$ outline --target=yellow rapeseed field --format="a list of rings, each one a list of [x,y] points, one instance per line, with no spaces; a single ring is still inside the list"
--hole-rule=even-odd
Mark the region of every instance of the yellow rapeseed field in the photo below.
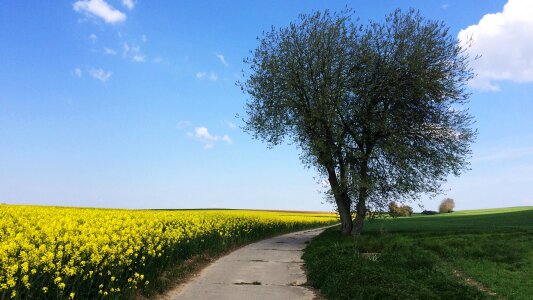
[[[233,210],[180,210],[176,211],[130,210],[0,205],[0,299],[17,299],[122,298],[148,286],[171,264],[206,251],[223,250],[229,246],[247,242],[277,233],[328,224],[337,221],[337,216],[330,214]]]

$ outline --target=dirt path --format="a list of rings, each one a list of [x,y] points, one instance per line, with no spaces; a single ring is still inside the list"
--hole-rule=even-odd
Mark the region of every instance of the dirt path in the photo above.
[[[291,233],[276,237],[263,240],[243,247],[216,261],[201,271],[199,275],[184,285],[167,293],[162,299],[270,299],[315,299],[315,293],[309,288],[302,285],[306,283],[306,276],[302,268],[303,262],[301,258],[304,249],[309,241],[325,229],[320,228]]]

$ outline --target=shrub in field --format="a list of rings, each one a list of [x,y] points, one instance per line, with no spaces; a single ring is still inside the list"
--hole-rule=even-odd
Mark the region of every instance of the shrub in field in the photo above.
[[[413,210],[412,207],[406,205],[402,205],[401,208],[404,213],[405,216],[411,216],[413,214]]]
[[[439,213],[449,213],[453,212],[454,206],[455,208],[455,203],[453,199],[451,198],[446,198],[442,200],[439,206]]]
[[[437,211],[425,210],[420,214],[427,215],[435,215],[439,213]]]
[[[409,216],[411,216],[413,212],[412,208],[410,206],[404,205],[398,206],[398,204],[394,201],[392,201],[389,205],[389,214],[394,217]]]

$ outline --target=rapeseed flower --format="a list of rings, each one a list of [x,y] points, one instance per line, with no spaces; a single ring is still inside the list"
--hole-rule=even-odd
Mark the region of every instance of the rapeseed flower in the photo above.
[[[308,214],[288,212],[225,210],[149,211],[47,207],[29,206],[0,205],[0,298],[48,298],[44,295],[57,295],[65,299],[81,295],[80,290],[91,298],[120,294],[126,290],[146,287],[172,260],[203,251],[210,247],[248,241],[279,232],[330,223],[338,220],[334,214]]]

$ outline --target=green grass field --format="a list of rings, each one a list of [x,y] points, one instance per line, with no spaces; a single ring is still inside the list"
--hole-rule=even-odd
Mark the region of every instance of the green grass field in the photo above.
[[[512,208],[464,211],[432,216],[417,215],[404,218],[368,220],[363,235],[354,237],[341,236],[338,228],[329,229],[311,242],[304,255],[310,284],[319,289],[327,299],[527,299],[533,299],[533,207],[518,207]]]

